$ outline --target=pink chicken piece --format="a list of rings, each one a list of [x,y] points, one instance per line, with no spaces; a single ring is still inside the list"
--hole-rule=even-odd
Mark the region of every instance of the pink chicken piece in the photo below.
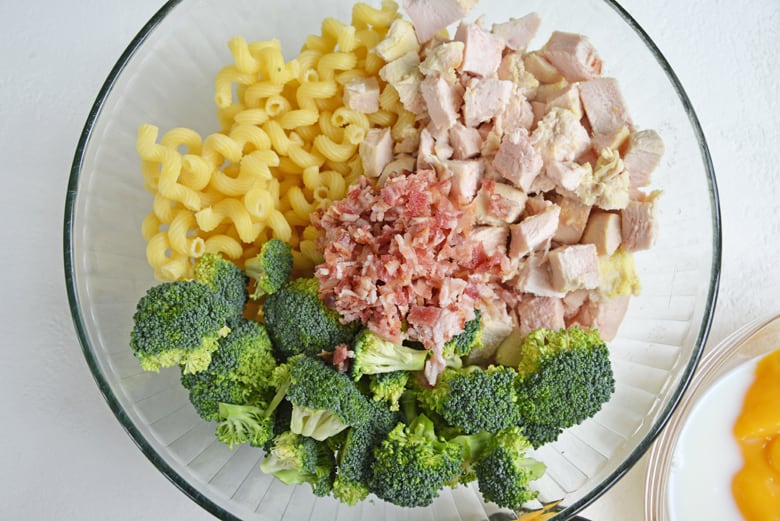
[[[518,260],[523,256],[536,250],[544,248],[551,240],[558,226],[560,211],[560,207],[556,205],[550,205],[541,213],[527,217],[517,224],[510,226],[511,238],[509,255],[510,259]]]
[[[465,205],[471,202],[474,198],[477,192],[478,185],[484,170],[484,162],[477,160],[449,160],[444,164],[451,177],[451,183],[450,196],[454,198],[459,204]]]
[[[377,128],[369,130],[364,141],[359,146],[359,151],[364,173],[367,177],[374,178],[379,176],[385,167],[393,158],[393,140],[389,128],[381,129]]]
[[[468,159],[479,155],[482,144],[482,138],[477,128],[467,127],[457,121],[449,130],[449,139],[453,149],[453,157],[456,159]]]
[[[579,84],[580,95],[584,110],[594,134],[601,137],[597,140],[606,142],[613,141],[615,137],[633,127],[629,113],[624,101],[617,82],[614,78],[599,78],[583,82]]]
[[[612,255],[620,245],[622,240],[621,231],[621,218],[619,214],[597,210],[592,213],[589,219],[582,237],[582,242],[588,244],[595,244],[598,255]]]
[[[546,255],[540,254],[533,254],[519,263],[517,270],[516,276],[512,282],[513,287],[519,292],[538,296],[549,297],[562,298],[567,294],[555,290],[552,286],[550,270]]]
[[[630,252],[649,249],[654,245],[657,239],[658,231],[658,227],[656,197],[652,195],[646,200],[642,201],[633,200],[628,203],[627,207],[620,212],[621,218],[621,232],[623,249]]]
[[[616,337],[619,327],[625,317],[630,301],[630,296],[619,296],[609,299],[602,299],[596,295],[592,295],[580,308],[578,313],[568,322],[567,326],[576,325],[583,327],[592,327],[598,329],[603,340],[610,341]]]
[[[481,187],[477,195],[476,214],[477,222],[495,225],[502,225],[511,224],[517,221],[525,208],[527,196],[524,192],[510,185],[488,179],[483,179]]]
[[[491,256],[497,254],[501,254],[506,255],[507,251],[507,243],[509,236],[509,229],[505,226],[478,226],[474,228],[469,236],[469,241],[474,244],[481,244],[487,256]]]
[[[407,14],[414,25],[419,42],[424,43],[450,24],[464,17],[476,3],[476,0],[405,0],[403,4]]]
[[[519,188],[527,192],[535,179],[541,171],[543,166],[543,158],[532,144],[527,131],[523,129],[519,129],[503,136],[497,152],[493,160],[492,166],[505,178]]]
[[[509,81],[490,78],[483,79],[473,78],[468,82],[463,98],[464,103],[463,112],[464,123],[468,127],[475,127],[482,123],[491,119],[502,111],[512,95],[514,85]]]
[[[495,77],[501,61],[504,43],[501,39],[486,31],[474,23],[461,23],[456,32],[454,40],[463,42],[465,46],[460,71],[482,77]]]
[[[625,153],[623,159],[625,170],[629,172],[630,186],[636,188],[644,187],[649,185],[651,180],[651,175],[660,162],[664,152],[664,146],[663,141],[659,134],[653,130],[644,130],[633,133],[631,136]]]
[[[591,212],[592,207],[583,203],[575,198],[561,196],[556,199],[556,202],[561,208],[558,227],[552,239],[560,244],[574,244],[580,242],[587,225],[589,216]]]
[[[368,78],[356,78],[347,83],[344,87],[344,93],[343,100],[345,105],[350,109],[369,114],[379,111],[379,84],[375,77]]]
[[[541,18],[537,13],[533,12],[518,19],[511,19],[506,22],[492,25],[492,33],[503,40],[508,48],[515,51],[521,51],[526,49],[537,32],[541,24]]]
[[[542,52],[544,57],[557,68],[567,81],[574,82],[593,79],[602,73],[602,62],[595,49],[587,38],[581,34],[577,34],[555,31],[544,46]]]
[[[463,89],[459,84],[451,85],[440,76],[427,76],[421,83],[420,87],[422,96],[425,101],[431,121],[437,129],[448,129],[452,127],[458,119],[458,115],[463,99]]]
[[[525,336],[535,329],[542,328],[555,331],[562,329],[566,327],[564,319],[564,307],[561,298],[538,296],[527,296],[522,299],[515,309],[517,316],[519,329],[522,336]]]
[[[593,289],[598,287],[600,283],[600,276],[597,251],[594,244],[578,244],[562,246],[550,251],[548,255],[553,288],[558,291],[567,292],[579,289]]]

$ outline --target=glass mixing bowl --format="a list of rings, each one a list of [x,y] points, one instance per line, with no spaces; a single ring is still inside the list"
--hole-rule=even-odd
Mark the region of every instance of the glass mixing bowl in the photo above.
[[[136,302],[155,281],[145,258],[145,244],[139,228],[152,203],[144,188],[134,144],[138,125],[149,122],[163,129],[186,126],[206,135],[218,128],[213,102],[214,74],[231,59],[226,43],[235,34],[250,41],[277,38],[288,53],[295,53],[307,34],[317,33],[325,15],[348,22],[352,1],[183,0],[166,3],[129,45],[106,80],[90,113],[75,154],[67,196],[64,233],[64,260],[71,310],[84,353],[100,389],[116,416],[141,450],[172,482],[206,509],[221,518],[253,520],[306,519],[459,519],[468,521],[505,516],[495,505],[483,502],[475,486],[446,490],[430,508],[402,509],[374,499],[349,508],[330,499],[313,497],[308,487],[286,486],[259,471],[260,450],[242,446],[231,451],[214,438],[214,426],[197,417],[180,385],[178,369],[164,370],[159,374],[143,372],[127,346]],[[520,4],[498,0],[482,0],[471,15],[484,14],[489,23],[537,11],[543,26],[530,48],[539,48],[553,29],[587,34],[605,63],[605,75],[617,77],[636,125],[658,130],[666,144],[666,154],[654,177],[654,186],[663,190],[660,206],[661,233],[656,247],[635,256],[643,294],[633,299],[618,337],[610,344],[617,384],[614,396],[596,417],[564,433],[557,442],[541,448],[536,455],[548,465],[548,473],[537,483],[542,503],[561,501],[551,510],[556,520],[566,520],[602,494],[638,460],[664,426],[684,392],[706,340],[717,292],[721,252],[718,198],[710,156],[695,113],[675,74],[649,37],[619,5],[609,0],[530,0]]]

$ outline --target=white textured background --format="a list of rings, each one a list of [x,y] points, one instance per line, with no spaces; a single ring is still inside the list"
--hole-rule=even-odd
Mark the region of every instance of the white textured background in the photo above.
[[[126,44],[161,5],[159,0],[3,1],[0,7],[0,143],[2,158],[0,278],[2,276],[0,379],[0,520],[129,520],[214,519],[161,476],[126,435],[100,395],[84,361],[71,322],[66,297],[62,261],[62,219],[69,170],[77,140],[96,93]],[[680,77],[698,113],[713,156],[721,197],[724,254],[720,294],[709,346],[755,316],[780,309],[780,230],[778,169],[780,165],[780,63],[777,40],[780,23],[780,1],[672,0],[624,0],[623,4],[652,37]],[[642,520],[644,459],[621,482],[584,513],[595,520]]]

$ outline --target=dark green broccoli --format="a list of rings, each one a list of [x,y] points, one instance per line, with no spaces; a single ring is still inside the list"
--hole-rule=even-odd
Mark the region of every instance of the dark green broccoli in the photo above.
[[[494,503],[501,507],[517,510],[526,502],[536,498],[537,492],[530,489],[529,483],[541,477],[546,469],[545,465],[527,455],[527,451],[531,449],[531,444],[523,435],[521,429],[515,427],[501,431],[492,437],[476,461],[474,467],[480,491],[485,499]]]
[[[288,281],[291,275],[293,258],[290,245],[278,239],[274,238],[264,243],[256,256],[246,261],[244,267],[245,273],[255,281],[255,290],[249,295],[252,299],[257,300],[278,290]]]
[[[216,430],[217,439],[221,442],[226,444],[231,449],[236,445],[247,443],[256,447],[264,447],[274,436],[274,419],[265,415],[265,408],[252,405],[239,405],[224,403],[219,403],[218,414],[220,421]]]
[[[369,389],[372,394],[373,400],[386,402],[391,411],[399,411],[399,400],[405,391],[409,378],[409,373],[405,371],[394,371],[387,373],[381,373],[369,375]]]
[[[265,323],[274,345],[280,356],[285,359],[297,354],[318,355],[323,351],[331,351],[339,344],[348,343],[353,339],[359,327],[359,322],[345,324],[341,323],[337,312],[326,307],[318,295],[318,282],[316,278],[301,278],[294,279],[272,294],[267,296],[263,308]]]
[[[580,423],[596,414],[612,395],[615,388],[615,381],[607,347],[596,330],[585,330],[575,326],[565,330],[555,331],[539,329],[530,333],[519,347],[520,354],[518,358],[516,386],[518,395],[517,401],[521,417],[520,423],[534,447],[538,447],[557,438],[561,430]]]
[[[464,330],[450,340],[444,345],[443,352],[444,357],[456,356],[461,357],[469,355],[472,350],[482,348],[483,346],[482,338],[483,326],[481,319],[481,314],[479,310],[475,310],[475,317],[471,320],[466,322],[464,326]]]
[[[483,369],[477,366],[467,366],[460,369],[447,368],[442,372],[436,385],[431,389],[418,392],[418,399],[423,409],[440,415],[448,426],[459,428],[467,434],[474,434],[483,431],[494,433],[510,426],[516,425],[520,418],[517,402],[517,395],[515,383],[516,373],[512,368],[493,366]]]
[[[408,425],[399,422],[375,450],[374,455],[373,471],[369,484],[369,490],[382,499],[404,507],[426,506],[432,503],[444,486],[455,481],[461,472],[463,460],[462,451],[458,444],[447,442],[436,435],[433,422],[424,414],[420,414]]]
[[[206,369],[195,374],[183,373],[181,383],[190,393],[190,399],[199,415],[207,420],[219,420],[219,403],[224,403],[236,405],[256,405],[269,399],[275,390],[272,378],[272,374],[276,366],[269,337],[264,326],[258,322],[240,317],[234,317],[227,322],[231,332],[219,340],[218,347]]]
[[[340,501],[349,505],[353,505],[364,499],[369,493],[368,484],[374,459],[374,449],[398,422],[398,415],[391,411],[383,402],[371,402],[371,421],[363,425],[350,428],[343,442],[338,450],[337,473],[334,483],[333,492],[334,497]]]
[[[315,495],[322,496],[328,495],[332,490],[333,479],[335,478],[335,463],[334,456],[325,443],[318,442],[311,438],[299,435],[288,431],[275,437],[272,446],[260,465],[261,471],[273,475],[285,484],[297,484],[306,483],[310,484]]]
[[[206,285],[193,281],[165,282],[149,289],[139,301],[133,318],[134,324],[130,337],[130,347],[144,370],[157,371],[161,368],[181,365],[186,375],[204,370],[209,366],[213,352],[218,348],[219,339],[229,334],[228,319],[235,315],[232,308]]]
[[[324,440],[351,426],[358,426],[367,423],[371,417],[370,400],[362,394],[354,382],[345,374],[340,373],[319,359],[300,355],[290,360],[289,386],[286,393],[286,399],[293,404],[290,427],[290,431],[320,440]]]
[[[210,287],[213,291],[217,293],[224,299],[235,315],[242,315],[248,297],[247,293],[248,277],[235,263],[223,258],[219,253],[206,253],[197,260],[194,269],[195,280]]]

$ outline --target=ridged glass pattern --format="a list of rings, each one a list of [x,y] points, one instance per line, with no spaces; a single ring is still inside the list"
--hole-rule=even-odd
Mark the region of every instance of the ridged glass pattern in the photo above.
[[[260,450],[242,446],[231,451],[214,438],[214,426],[198,418],[179,383],[178,369],[164,370],[159,374],[143,372],[127,346],[137,299],[155,282],[146,261],[140,224],[151,207],[152,196],[144,190],[134,143],[139,124],[152,123],[164,130],[185,125],[205,135],[217,129],[212,84],[217,70],[231,60],[226,41],[236,34],[251,40],[278,38],[291,59],[307,34],[318,32],[321,18],[331,15],[348,22],[352,2],[326,1],[186,0],[165,5],[128,47],[102,89],[87,122],[73,163],[65,216],[65,270],[75,325],[86,357],[101,390],[121,423],[150,460],[188,495],[217,516],[228,519],[263,520],[461,520],[508,519],[493,505],[483,503],[475,485],[445,491],[430,508],[402,509],[374,499],[351,508],[313,495],[307,486],[286,486],[259,471]],[[592,419],[565,432],[556,443],[541,448],[536,455],[549,466],[546,475],[537,482],[541,502],[560,500],[561,511],[554,519],[565,520],[601,494],[637,461],[663,426],[685,388],[700,355],[715,302],[720,264],[720,232],[717,193],[709,155],[692,107],[667,63],[639,27],[614,2],[602,0],[543,0],[518,3],[495,0],[482,0],[472,12],[498,22],[536,10],[543,18],[542,30],[532,47],[539,47],[553,29],[588,34],[605,63],[605,74],[618,78],[636,126],[658,130],[666,142],[666,154],[654,178],[654,187],[662,189],[660,237],[655,249],[635,255],[643,287],[641,296],[633,300],[618,337],[610,344],[618,387],[611,401]]]

